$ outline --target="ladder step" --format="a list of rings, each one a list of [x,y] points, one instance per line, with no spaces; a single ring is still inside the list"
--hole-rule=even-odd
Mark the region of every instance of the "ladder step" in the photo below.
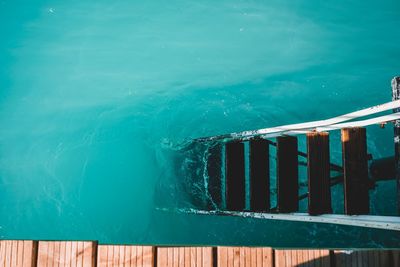
[[[345,214],[352,215],[369,214],[369,200],[368,161],[366,139],[366,129],[358,127],[356,128],[345,128],[341,130],[342,148],[344,175],[344,192]]]
[[[250,166],[250,211],[266,212],[270,210],[270,177],[269,154],[269,141],[262,139],[254,139],[249,142]]]
[[[221,178],[222,174],[221,170],[222,162],[222,145],[218,143],[211,145],[208,149],[207,167],[208,181],[208,193],[212,199],[208,202],[209,209],[216,209],[214,208],[221,209],[222,199],[221,184],[222,180]]]
[[[277,208],[278,212],[286,213],[298,211],[298,146],[297,137],[291,136],[282,136],[277,138]]]
[[[226,199],[226,204],[227,210],[238,211],[244,210],[245,206],[245,169],[244,148],[244,144],[240,142],[230,142],[226,144],[225,153],[225,167],[226,189],[225,193]]]
[[[306,134],[307,140],[307,151],[308,159],[307,157],[308,177],[308,211],[310,215],[315,215],[331,213],[332,212],[331,203],[330,178],[330,161],[329,138],[329,134],[326,132],[312,132]]]

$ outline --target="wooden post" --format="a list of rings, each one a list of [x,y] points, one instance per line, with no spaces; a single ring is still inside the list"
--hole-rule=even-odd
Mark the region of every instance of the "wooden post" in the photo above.
[[[396,120],[394,124],[394,138],[395,160],[395,175],[397,187],[397,208],[399,216],[400,214],[400,120]],[[400,77],[394,77],[392,80],[392,100],[399,100],[400,98]],[[400,108],[397,108],[392,111],[395,112],[400,112]]]
[[[266,140],[257,138],[250,141],[250,147],[249,151],[250,157],[250,207],[251,211],[266,212],[270,210],[270,179],[269,156],[269,142]]]
[[[277,138],[277,208],[278,212],[286,213],[298,211],[298,146],[297,137],[289,136],[282,136]]]
[[[217,143],[211,145],[208,149],[207,165],[208,183],[208,193],[211,198],[208,204],[209,209],[220,209],[222,201],[221,183],[222,183],[221,177],[222,153],[222,148],[221,144]]]
[[[307,134],[307,151],[308,159],[307,157],[308,177],[308,211],[310,215],[314,215],[330,213],[332,212],[331,203],[330,178],[330,161],[329,138],[329,134],[326,132],[311,132]]]
[[[344,175],[344,191],[345,213],[350,215],[365,214],[369,214],[369,191],[368,168],[367,148],[366,141],[366,129],[364,128],[354,127],[356,128],[348,128],[342,129],[342,151]]]
[[[238,211],[244,210],[245,206],[245,171],[244,148],[244,144],[240,142],[233,141],[226,144],[225,154],[225,169],[226,173],[225,177],[226,181],[226,204],[227,210]]]

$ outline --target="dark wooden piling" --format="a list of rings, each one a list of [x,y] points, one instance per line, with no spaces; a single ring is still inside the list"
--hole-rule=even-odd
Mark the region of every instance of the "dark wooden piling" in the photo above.
[[[221,170],[222,162],[222,145],[218,143],[211,145],[208,149],[207,165],[208,183],[208,191],[210,198],[208,205],[209,209],[220,209],[222,202],[222,193],[221,189],[222,179],[222,174]]]
[[[245,206],[245,171],[244,148],[244,144],[240,142],[234,142],[226,143],[225,153],[226,189],[225,193],[226,199],[226,206],[227,210],[238,211],[244,210]]]
[[[250,207],[251,211],[266,212],[270,210],[270,179],[269,156],[269,142],[266,140],[257,138],[252,140],[249,142],[250,148],[249,147],[250,163]]]
[[[368,161],[366,139],[366,129],[356,127],[354,128],[346,128],[341,130],[343,163],[344,175],[344,191],[345,213],[350,215],[363,214],[369,214],[369,191],[368,168]]]
[[[329,138],[329,134],[326,132],[311,132],[307,134],[307,148],[308,188],[309,193],[308,196],[308,211],[310,215],[314,215],[330,213],[332,212],[331,203],[330,178],[330,161]]]
[[[277,211],[279,212],[286,213],[298,211],[298,146],[297,137],[289,136],[282,136],[277,138]]]
[[[400,120],[396,120],[394,124],[394,138],[395,160],[395,175],[397,187],[397,208],[399,216],[400,214]],[[392,100],[399,100],[400,98],[400,77],[396,77],[392,79]],[[393,113],[400,112],[400,108],[393,109]]]

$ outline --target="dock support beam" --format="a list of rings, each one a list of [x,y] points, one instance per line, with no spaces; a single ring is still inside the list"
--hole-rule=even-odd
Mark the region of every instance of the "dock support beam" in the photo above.
[[[394,124],[394,138],[395,160],[395,175],[397,187],[397,209],[399,216],[400,214],[400,120],[396,120]],[[393,101],[398,100],[400,99],[400,77],[394,77],[392,80],[392,99]],[[400,108],[393,109],[393,113],[400,112]]]
[[[345,214],[350,215],[354,215],[369,214],[369,188],[368,165],[368,161],[366,139],[366,128],[353,127],[355,128],[346,128],[342,129],[342,151],[344,175],[344,192]]]
[[[245,207],[245,169],[244,148],[244,144],[240,142],[233,141],[226,144],[225,153],[225,165],[226,189],[225,193],[226,199],[226,206],[227,210],[232,211],[243,211]]]
[[[250,210],[258,212],[268,212],[270,209],[270,178],[269,155],[269,141],[262,139],[258,138],[250,141],[249,143],[250,165]]]
[[[221,170],[222,162],[222,145],[218,143],[211,145],[208,149],[207,165],[208,185],[208,191],[210,199],[208,205],[209,209],[220,209],[222,201],[222,190],[221,186],[222,180]]]
[[[278,212],[285,213],[295,212],[298,211],[298,146],[297,137],[291,136],[282,136],[277,138],[277,208]]]
[[[332,213],[331,202],[330,179],[330,161],[329,138],[329,134],[326,132],[311,132],[307,134],[307,153],[308,157],[307,161],[308,183],[308,211],[310,215],[315,215]]]

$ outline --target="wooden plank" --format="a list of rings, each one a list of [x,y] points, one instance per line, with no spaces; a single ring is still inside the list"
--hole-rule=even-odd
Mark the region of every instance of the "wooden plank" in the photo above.
[[[16,265],[14,266],[22,266],[23,262],[23,247],[24,249],[23,244],[24,246],[23,241],[17,241],[17,249],[15,255],[15,263]],[[1,243],[0,245],[1,247]]]
[[[183,266],[187,267],[185,266],[189,267],[191,263],[191,251],[190,247],[185,247],[184,250],[185,255],[184,258],[185,259],[184,262],[185,265]]]
[[[256,249],[252,248],[251,250],[250,248],[250,256],[251,262],[251,266],[257,266],[257,253]]]
[[[245,266],[245,257],[246,249],[244,248],[242,249],[240,249],[239,252],[239,266]]]
[[[334,250],[334,254],[336,265],[337,267],[358,266],[367,267],[394,266],[398,266],[393,264],[393,260],[391,251],[385,250],[356,250],[358,251],[352,250]]]
[[[101,245],[98,246],[97,264],[98,267],[107,267],[108,265],[108,251],[107,246]]]
[[[232,247],[233,251],[233,267],[240,267],[240,248],[238,247]]]
[[[211,145],[208,149],[207,165],[208,183],[208,190],[209,194],[212,199],[208,202],[209,209],[220,209],[222,206],[222,187],[221,189],[222,181],[221,177],[222,175],[221,169],[222,165],[222,145],[218,143]]]
[[[78,267],[95,266],[95,257],[97,246],[96,242],[87,242],[79,241],[69,242],[47,241],[39,241],[37,267],[44,266],[44,267],[59,266],[76,266]]]
[[[392,262],[391,260],[392,266],[400,266],[400,250],[392,250],[390,251]]]
[[[275,252],[275,265],[273,265],[277,267],[292,266],[324,266],[330,267],[330,257],[329,250],[315,250],[311,249],[297,250],[287,250],[277,249]]]
[[[364,214],[369,214],[369,192],[368,169],[367,147],[366,142],[366,128],[346,128],[342,130],[342,150],[343,158],[344,180],[344,191],[345,213],[349,215]]]
[[[255,267],[273,267],[273,252],[271,248],[251,247],[217,247],[217,261],[219,267]]]
[[[254,139],[249,142],[250,170],[250,210],[260,212],[268,212],[270,209],[270,175],[269,152],[269,141],[262,139]]]
[[[194,266],[192,267],[196,266],[197,262],[197,249],[195,247],[191,247],[191,251],[190,255],[191,259],[190,260],[190,266]]]
[[[12,253],[13,255],[12,246],[14,241],[8,240],[10,241],[6,241],[7,246],[6,249],[6,266],[12,266]]]
[[[17,266],[17,262],[18,248],[18,241],[12,241],[11,248],[11,266]]]
[[[71,248],[70,259],[72,260],[66,260],[69,261],[71,263],[71,267],[75,267],[77,266],[77,262],[76,257],[78,248],[77,247],[77,242],[71,242]]]
[[[9,267],[20,266],[24,267],[28,267],[35,266],[37,259],[37,241],[21,240],[0,240],[0,266]]]
[[[64,259],[65,265],[66,267],[70,267],[72,266],[71,262],[66,259],[69,259],[71,257],[72,243],[71,241],[67,241],[66,243],[65,241],[65,248]]]
[[[179,262],[180,264],[179,260],[181,252],[178,247],[175,247],[170,249],[173,249],[173,259],[172,266],[175,267],[179,267]],[[184,254],[184,249],[183,252]]]
[[[329,138],[329,134],[326,132],[311,132],[306,134],[307,142],[307,159],[308,181],[308,213],[311,215],[317,215],[321,214],[332,213],[330,183],[330,161]]]
[[[147,267],[153,267],[154,263],[154,247],[150,246],[142,246],[142,266]]]
[[[202,253],[202,249],[203,248],[200,247],[196,248],[197,252],[197,259],[196,263],[197,261],[197,266],[202,266],[203,262],[201,261],[203,260]]]
[[[244,144],[239,142],[230,142],[226,144],[225,155],[225,168],[226,176],[225,174],[226,182],[226,205],[228,210],[235,211],[242,211],[245,207],[245,171],[244,148]]]
[[[250,267],[252,263],[252,259],[251,250],[249,247],[245,247],[244,250],[244,255],[245,265],[244,265],[245,267],[249,266]]]
[[[121,246],[118,246],[114,245],[113,248],[113,260],[112,262],[114,266],[119,266],[120,264],[119,262],[121,254],[120,256],[119,251],[119,247]]]
[[[39,242],[38,249],[38,258],[37,265],[40,266],[47,266],[47,255],[48,247],[49,243],[47,242]]]
[[[263,254],[262,265],[264,267],[272,267],[273,265],[273,252],[272,248],[271,248],[266,247],[262,248],[262,256]]]
[[[226,247],[218,247],[217,250],[217,266],[222,267],[228,267],[228,248]]]
[[[355,250],[357,251],[351,250],[346,251],[340,250],[335,250],[334,254],[336,265],[337,267],[360,266],[365,267],[371,266],[375,267],[386,266],[399,266],[396,261],[395,252],[388,250]]]
[[[154,259],[154,254],[153,247],[149,246],[140,246],[118,245],[98,245],[97,262],[97,266],[111,266],[144,267],[153,267]],[[86,255],[84,253],[83,262],[85,262],[90,258],[84,255],[90,256],[88,252]],[[165,252],[162,250],[158,252],[159,254],[159,258],[163,260],[162,254]],[[164,264],[161,266],[168,266],[163,262],[160,263]]]
[[[277,206],[278,212],[286,213],[298,211],[298,148],[297,137],[289,136],[283,136],[281,137],[277,137]]]
[[[212,247],[159,247],[157,249],[157,267],[184,267],[188,266],[205,267],[213,267]],[[149,267],[153,265],[151,265],[144,265]]]

